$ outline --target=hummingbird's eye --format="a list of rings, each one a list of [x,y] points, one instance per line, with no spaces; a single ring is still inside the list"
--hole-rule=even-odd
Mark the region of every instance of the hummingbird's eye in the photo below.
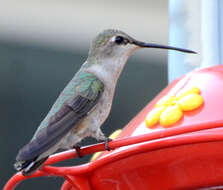
[[[115,39],[115,43],[119,45],[125,43],[125,41],[124,37],[120,36],[116,36]]]

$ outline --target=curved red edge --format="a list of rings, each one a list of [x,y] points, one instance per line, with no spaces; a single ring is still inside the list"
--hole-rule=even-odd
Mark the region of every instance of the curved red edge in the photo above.
[[[142,135],[122,138],[122,135],[119,136],[119,139],[109,142],[109,146],[111,150],[121,147],[135,144],[135,146],[129,147],[120,153],[109,153],[103,157],[103,156],[93,162],[86,164],[78,166],[68,167],[59,167],[47,166],[64,160],[75,158],[76,156],[75,150],[66,151],[58,154],[52,155],[46,162],[42,168],[31,176],[25,177],[20,173],[15,174],[6,184],[4,187],[4,190],[12,190],[22,181],[31,178],[43,176],[58,176],[65,177],[65,179],[67,175],[74,175],[81,174],[89,172],[98,167],[109,162],[128,156],[132,154],[137,154],[143,151],[148,151],[153,150],[159,148],[164,148],[170,146],[175,146],[184,144],[201,143],[206,142],[223,141],[223,137],[222,133],[207,133],[207,134],[200,132],[205,130],[205,133],[209,128],[214,130],[217,128],[223,127],[223,119],[218,120],[206,121],[201,121],[200,123],[184,125],[183,127],[174,127],[165,129]],[[126,128],[122,131],[129,131],[124,134],[131,134],[134,127],[139,125],[144,119],[149,110],[153,107],[154,101],[148,105],[137,115],[137,119],[133,119],[128,125],[128,129]],[[94,153],[100,151],[104,151],[104,143],[97,144],[81,148],[80,151],[80,155],[82,156]],[[216,72],[213,74],[217,75],[222,74],[219,76],[222,80],[223,67],[221,66],[210,68],[198,72]],[[174,82],[158,95],[157,98],[159,98],[164,95],[178,82],[174,80]],[[159,143],[153,142],[147,142],[158,138]],[[211,87],[218,88],[217,84],[213,85],[209,80]],[[181,134],[190,133],[190,137],[187,137]],[[197,135],[192,135],[191,132],[199,132],[195,134]],[[171,141],[166,138],[167,137],[171,137]],[[191,79],[191,75],[186,75],[190,77]],[[221,132],[223,128],[219,129]],[[207,94],[204,94],[206,98]],[[216,97],[213,98],[217,99]]]
[[[12,190],[22,181],[31,178],[45,176],[59,176],[63,177],[67,175],[74,175],[90,171],[88,169],[91,164],[94,164],[91,169],[98,166],[97,161],[79,166],[67,167],[59,167],[47,166],[64,160],[75,158],[77,156],[74,150],[69,150],[64,152],[53,155],[47,160],[42,168],[38,171],[32,175],[28,177],[24,176],[20,173],[15,174],[6,184],[2,190]],[[194,125],[185,126],[181,128],[175,127],[159,131],[155,131],[152,133],[136,136],[119,139],[114,140],[108,143],[111,150],[121,147],[140,143],[145,142],[156,139],[159,139],[164,142],[164,138],[191,132],[195,132],[203,130],[218,128],[223,126],[223,120],[218,120],[220,121],[215,121],[215,126],[213,126],[213,122],[207,123],[201,123]],[[159,148],[167,146],[181,144],[182,142],[191,144],[192,143],[204,142],[213,141],[223,141],[223,135],[219,134],[211,135],[208,136],[203,134],[202,133],[200,138],[192,138],[186,139],[180,136],[176,136],[176,141],[170,141],[168,144],[165,139],[165,143],[151,143],[139,151],[147,151],[159,145]],[[99,143],[97,144],[91,145],[80,149],[80,155],[82,156],[95,153],[96,152],[105,150],[104,147],[105,147],[104,143]],[[129,155],[136,147],[131,147],[127,151]],[[120,158],[116,156],[116,160]]]

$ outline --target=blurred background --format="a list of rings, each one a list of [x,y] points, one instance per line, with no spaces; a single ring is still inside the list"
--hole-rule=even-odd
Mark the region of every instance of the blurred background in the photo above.
[[[120,1],[116,0],[112,1],[97,0],[93,1],[67,0],[63,1],[59,0],[9,0],[1,2],[0,11],[0,81],[1,85],[0,96],[0,113],[1,123],[0,132],[1,136],[0,141],[1,146],[0,167],[0,189],[5,183],[15,172],[13,165],[17,153],[20,148],[30,140],[36,129],[49,110],[61,91],[86,59],[90,42],[101,31],[108,28],[120,29],[139,40],[164,44],[168,44],[168,1],[158,0],[152,0],[130,1],[126,0]],[[104,124],[102,129],[106,135],[117,129],[122,128],[148,103],[167,85],[167,51],[155,49],[142,49],[131,56],[122,74],[118,84],[111,113],[108,119]],[[63,181],[61,178],[42,178],[29,180],[19,185],[17,189],[59,189]],[[86,163],[90,157],[71,160],[65,163],[67,165],[76,165],[82,163]],[[92,139],[87,139],[81,144],[88,144],[94,142]]]

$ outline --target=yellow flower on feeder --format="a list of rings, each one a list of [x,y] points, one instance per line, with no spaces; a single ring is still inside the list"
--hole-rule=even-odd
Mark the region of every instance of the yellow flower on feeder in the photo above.
[[[162,98],[156,103],[154,108],[150,111],[146,117],[145,122],[147,126],[147,127],[151,127],[160,122],[161,125],[165,127],[170,126],[174,124],[181,119],[183,115],[183,111],[191,111],[195,109],[196,109],[202,105],[204,101],[201,95],[200,94],[200,89],[196,87],[192,87],[189,89],[183,90],[178,93],[174,96],[173,95],[169,95],[165,96]]]

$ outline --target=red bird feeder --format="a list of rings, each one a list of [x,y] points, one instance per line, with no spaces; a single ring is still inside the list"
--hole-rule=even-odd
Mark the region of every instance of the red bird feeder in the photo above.
[[[134,190],[138,189],[143,190],[160,190],[169,189],[173,190],[186,189],[223,189],[223,103],[222,99],[223,95],[223,66],[216,66],[192,72],[173,82],[166,88],[151,102],[125,127],[113,141],[109,142],[110,151],[105,151],[94,156],[94,160],[84,165],[69,167],[58,167],[50,166],[51,164],[76,157],[75,150],[72,150],[56,154],[50,157],[42,168],[31,176],[25,177],[20,173],[15,174],[5,185],[4,190],[13,190],[19,182],[31,178],[43,176],[60,176],[66,179],[60,190],[125,190],[129,189]],[[100,143],[79,149],[82,156],[104,150],[104,144]]]

